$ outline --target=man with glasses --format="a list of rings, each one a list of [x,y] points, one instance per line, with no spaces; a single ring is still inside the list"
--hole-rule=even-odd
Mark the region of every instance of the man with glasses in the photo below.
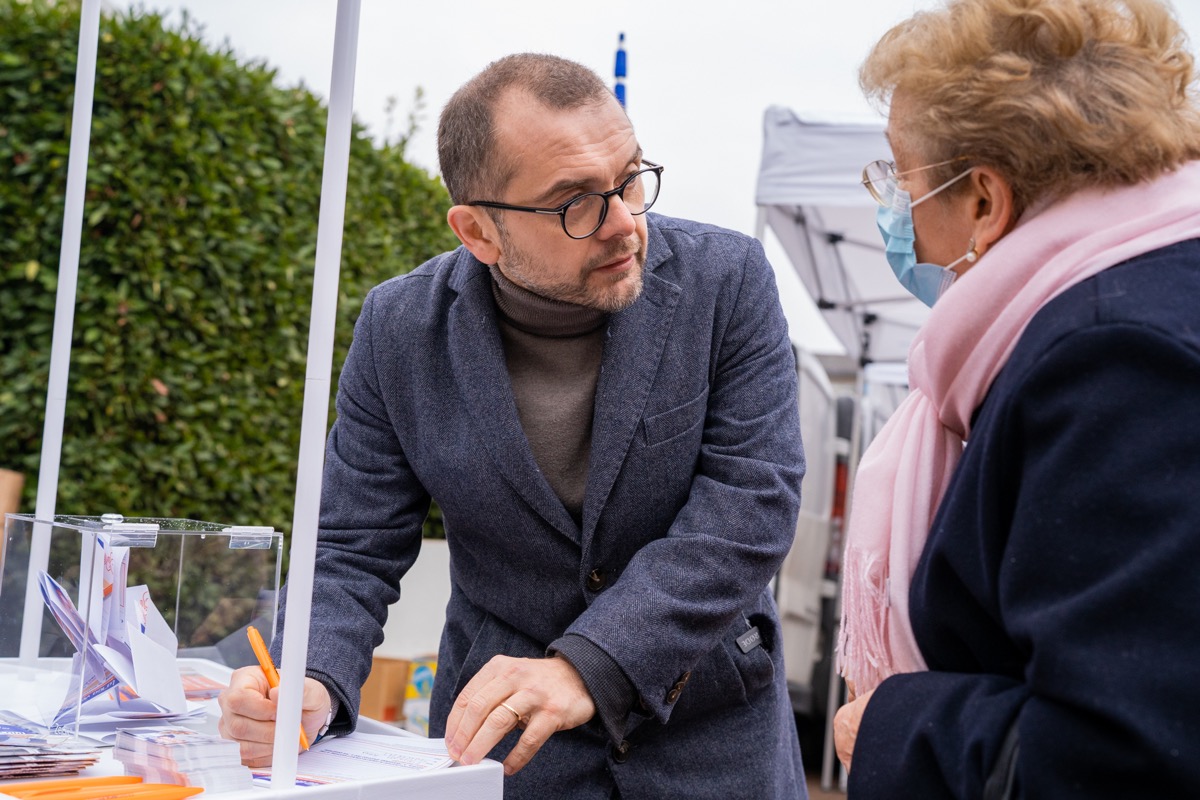
[[[437,141],[443,178],[454,202],[447,221],[464,245],[374,289],[366,300],[339,383],[337,412],[327,449],[304,719],[310,734],[351,731],[382,621],[420,547],[421,524],[433,498],[442,510],[451,556],[452,587],[432,700],[431,730],[463,764],[492,756],[505,762],[505,797],[803,797],[804,779],[781,656],[777,612],[767,586],[793,541],[804,464],[797,411],[795,362],[770,267],[755,239],[712,227],[646,213],[657,200],[663,167],[645,158],[625,112],[594,72],[561,58],[526,54],[496,61],[458,91],[441,114]],[[273,709],[254,669],[239,672],[222,699],[224,734],[242,740],[244,761],[269,760]]]

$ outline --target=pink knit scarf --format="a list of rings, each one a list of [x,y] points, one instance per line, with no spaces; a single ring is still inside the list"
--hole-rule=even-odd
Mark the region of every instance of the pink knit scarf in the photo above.
[[[856,475],[843,569],[843,614],[838,646],[841,671],[861,695],[892,674],[927,669],[909,619],[909,587],[937,509],[969,435],[971,418],[1029,322],[1044,304],[1073,285],[1137,255],[1200,236],[1200,162],[1190,162],[1178,170],[1132,187],[1079,192],[1024,220],[981,258],[939,301],[910,346],[908,361],[910,394],[865,451]]]

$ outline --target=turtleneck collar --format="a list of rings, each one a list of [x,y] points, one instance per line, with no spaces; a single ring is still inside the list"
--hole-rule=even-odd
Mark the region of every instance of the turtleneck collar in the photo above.
[[[606,322],[609,316],[606,312],[575,304],[544,297],[512,282],[494,264],[489,267],[492,278],[492,291],[499,310],[505,320],[519,330],[535,335],[556,338],[575,337],[594,331]]]

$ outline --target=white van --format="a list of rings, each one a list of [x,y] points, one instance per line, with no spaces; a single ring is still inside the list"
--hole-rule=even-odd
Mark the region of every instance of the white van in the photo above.
[[[817,357],[801,349],[797,352],[800,422],[807,464],[795,539],[777,578],[776,595],[782,622],[782,645],[793,706],[798,715],[822,716],[826,691],[814,678],[818,662],[827,659],[830,646],[829,624],[832,616],[840,554],[845,482],[850,430],[839,431],[838,408],[839,396]],[[843,393],[845,401],[852,408],[853,400]]]

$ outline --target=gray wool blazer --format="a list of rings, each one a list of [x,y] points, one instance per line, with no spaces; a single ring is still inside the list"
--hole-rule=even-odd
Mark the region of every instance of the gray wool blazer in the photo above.
[[[613,742],[596,721],[553,736],[523,771],[506,780],[506,797],[633,798],[803,797],[804,781],[779,644],[778,614],[767,585],[792,544],[805,465],[799,431],[795,360],[770,267],[757,240],[730,231],[651,214],[643,295],[609,322],[595,402],[593,442],[581,527],[575,523],[540,473],[519,421],[505,364],[488,269],[460,247],[372,290],[364,304],[338,385],[336,419],[327,442],[308,670],[332,688],[354,724],[359,697],[389,607],[421,546],[421,526],[432,497],[443,511],[450,553],[452,585],[432,702],[431,735],[441,735],[454,696],[492,656],[541,657],[565,633],[583,636],[610,656],[628,678],[637,698],[622,742]],[[514,731],[491,755],[502,760],[517,739]]]

